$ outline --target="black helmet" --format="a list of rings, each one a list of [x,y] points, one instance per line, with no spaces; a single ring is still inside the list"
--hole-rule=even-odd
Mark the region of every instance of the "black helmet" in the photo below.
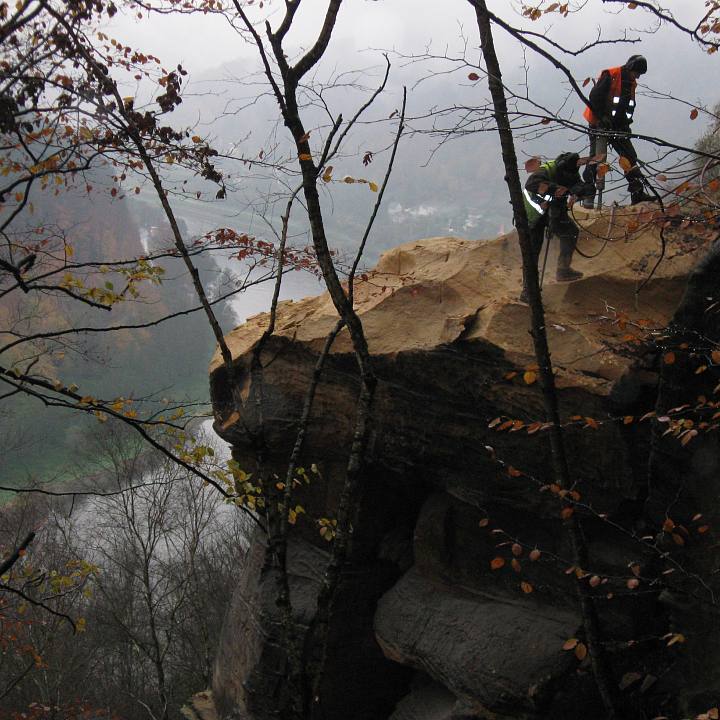
[[[564,152],[557,156],[555,160],[556,168],[559,174],[565,175],[569,175],[577,173],[578,167],[579,154],[572,152]]]
[[[644,56],[640,55],[633,55],[626,62],[624,67],[629,71],[634,71],[641,75],[647,73],[647,61]]]

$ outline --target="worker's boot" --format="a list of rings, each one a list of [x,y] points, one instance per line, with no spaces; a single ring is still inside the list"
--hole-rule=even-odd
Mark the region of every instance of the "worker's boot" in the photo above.
[[[654,196],[647,193],[643,190],[631,193],[631,205],[635,205],[644,202],[658,202],[658,199]]]
[[[583,277],[583,273],[579,271],[575,270],[570,267],[572,257],[572,253],[561,252],[558,258],[556,277],[557,282],[566,282],[578,280]]]

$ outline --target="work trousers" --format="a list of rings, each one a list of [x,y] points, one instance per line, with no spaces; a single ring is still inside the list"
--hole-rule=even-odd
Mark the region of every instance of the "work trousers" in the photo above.
[[[620,131],[614,135],[606,135],[607,142],[620,157],[625,157],[632,165],[631,169],[625,172],[625,176],[631,196],[641,195],[643,191],[644,176],[637,165],[638,157],[630,137],[629,131]],[[588,131],[590,146],[589,155],[593,156],[597,153],[598,137],[598,127],[589,126]],[[584,182],[595,184],[596,180],[597,164],[586,165],[583,175]]]
[[[579,234],[579,228],[569,216],[566,207],[556,210],[551,205],[549,213],[542,217],[538,221],[530,230],[530,239],[536,265],[539,260],[544,240],[546,227],[550,226],[548,236],[557,236],[560,246],[557,263],[557,272],[570,269]],[[524,288],[528,285],[524,282]]]

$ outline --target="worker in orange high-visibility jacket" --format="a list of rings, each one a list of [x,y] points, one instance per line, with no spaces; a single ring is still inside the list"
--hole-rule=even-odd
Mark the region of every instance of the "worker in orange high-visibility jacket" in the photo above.
[[[656,201],[654,197],[646,193],[644,189],[645,180],[638,166],[638,157],[631,140],[630,126],[632,122],[636,103],[635,94],[638,77],[647,72],[647,61],[642,55],[632,55],[624,65],[603,70],[589,95],[590,105],[586,107],[584,114],[589,126],[590,156],[594,156],[597,152],[599,135],[607,138],[607,142],[619,155],[628,161],[622,163],[631,196],[631,203],[635,204],[646,201]],[[595,184],[597,168],[597,164],[588,164],[583,174],[583,180]],[[587,199],[583,205],[592,207],[592,199]]]

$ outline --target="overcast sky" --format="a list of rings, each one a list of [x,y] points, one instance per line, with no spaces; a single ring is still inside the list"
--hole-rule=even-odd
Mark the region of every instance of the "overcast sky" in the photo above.
[[[510,0],[489,0],[490,8],[504,17],[549,36],[573,49],[600,33],[604,39],[618,38],[626,31],[629,37],[642,39],[636,44],[598,46],[580,57],[566,56],[562,58],[579,78],[597,75],[601,68],[623,63],[630,54],[640,53],[648,57],[649,71],[640,81],[651,88],[669,93],[693,103],[713,105],[720,97],[716,80],[720,66],[720,53],[709,56],[679,31],[663,28],[652,35],[635,30],[653,27],[641,9],[609,12],[601,0],[590,0],[581,13],[563,19],[554,13],[533,24],[522,20]],[[359,67],[380,63],[379,49],[395,50],[406,54],[421,53],[428,46],[436,53],[460,54],[463,33],[467,39],[468,58],[477,61],[479,44],[473,9],[465,0],[346,0],[342,6],[327,59],[337,67]],[[156,17],[149,22],[126,15],[117,22],[114,31],[135,46],[158,55],[168,67],[181,61],[195,79],[210,76],[224,64],[252,57],[252,52],[220,16],[205,15]],[[639,103],[635,131],[652,133],[649,117],[662,123],[655,130],[675,129],[675,141],[685,141],[698,135],[703,117],[683,131],[680,121],[689,114],[689,108],[670,109],[644,101]],[[328,0],[303,0],[290,40],[297,50],[309,46],[321,22]],[[565,80],[545,60],[528,54],[530,90],[542,102],[546,93],[553,98]],[[496,28],[496,40],[507,80],[523,77],[524,58],[515,41]],[[683,21],[692,22],[704,11],[704,0],[665,0],[664,5]],[[275,12],[270,21],[277,25],[283,3],[279,0],[265,0],[263,13]],[[418,68],[402,69],[397,62],[394,70],[396,81],[409,83]],[[467,89],[469,101],[478,99],[478,93],[488,93],[482,82]],[[583,109],[580,103],[572,102],[578,120]],[[461,82],[463,78],[458,74],[448,82]]]

